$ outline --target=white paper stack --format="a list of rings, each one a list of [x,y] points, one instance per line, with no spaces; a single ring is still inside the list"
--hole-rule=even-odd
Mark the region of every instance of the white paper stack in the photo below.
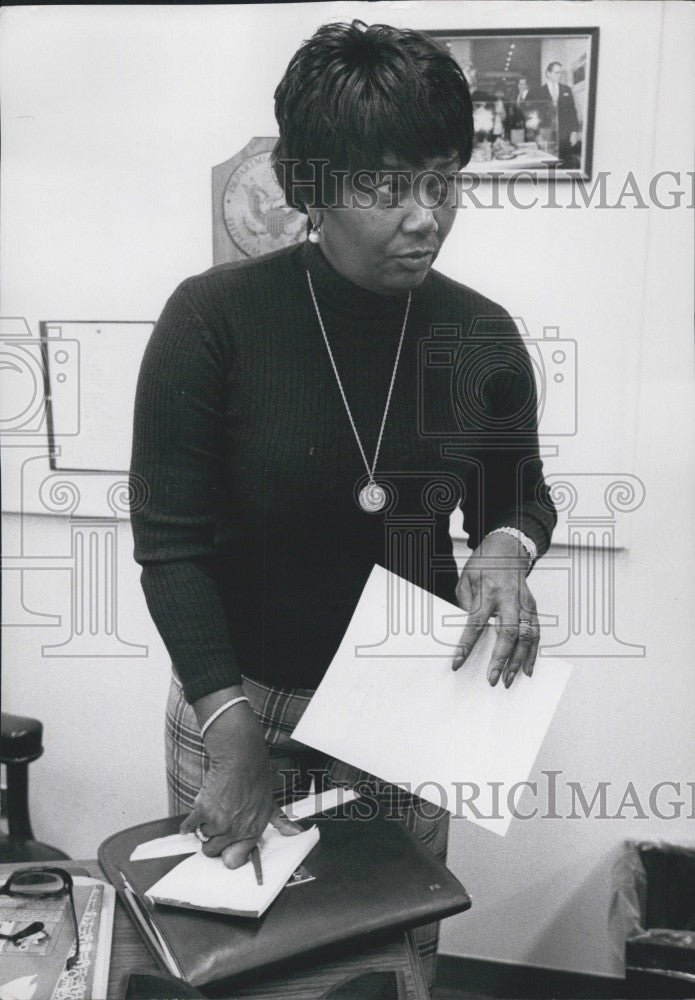
[[[254,869],[250,861],[237,869],[228,869],[220,857],[210,858],[200,853],[194,854],[178,865],[151,887],[146,894],[152,902],[247,917],[260,917],[283,888],[294,871],[301,863],[319,840],[319,832],[316,826],[294,836],[285,836],[273,827],[269,825],[258,844],[263,872],[263,885],[257,885]]]

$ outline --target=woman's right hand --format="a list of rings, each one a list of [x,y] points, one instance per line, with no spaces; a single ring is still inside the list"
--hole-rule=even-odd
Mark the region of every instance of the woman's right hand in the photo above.
[[[272,770],[261,727],[249,704],[244,702],[231,707],[220,715],[207,729],[204,740],[210,764],[191,812],[181,825],[181,833],[192,832],[198,827],[211,839],[203,844],[203,853],[208,856],[221,856],[228,868],[237,868],[244,864],[270,821],[284,836],[302,832],[276,806],[273,798]],[[196,702],[197,715],[204,715]]]

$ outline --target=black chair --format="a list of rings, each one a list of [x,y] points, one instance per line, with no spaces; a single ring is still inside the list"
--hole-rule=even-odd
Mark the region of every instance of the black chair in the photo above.
[[[31,826],[28,801],[28,766],[42,755],[42,723],[35,719],[2,713],[0,732],[0,762],[6,767],[7,785],[7,808],[8,834],[0,837],[0,863],[29,862],[68,859],[68,855],[51,846],[35,841]]]

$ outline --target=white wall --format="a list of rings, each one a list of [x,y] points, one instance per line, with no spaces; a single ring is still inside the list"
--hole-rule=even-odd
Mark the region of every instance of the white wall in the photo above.
[[[321,21],[355,16],[412,27],[599,26],[601,31],[594,169],[608,170],[613,202],[630,170],[645,188],[655,169],[692,170],[692,5],[598,1],[589,3],[356,3],[189,7],[6,7],[0,21],[0,52],[3,137],[0,272],[3,316],[25,316],[36,333],[39,318],[153,320],[178,280],[211,264],[210,170],[258,135],[273,135],[272,92],[291,54]],[[502,195],[500,210],[464,208],[439,261],[442,270],[504,303],[538,338],[546,325],[579,342],[580,433],[572,439],[548,439],[560,449],[547,468],[556,473],[635,473],[645,482],[646,502],[618,520],[619,540],[628,547],[616,557],[616,620],[621,639],[646,645],[645,658],[575,658],[576,671],[537,762],[535,773],[554,768],[590,792],[598,781],[612,781],[617,803],[630,780],[643,797],[657,780],[688,781],[695,748],[692,723],[692,523],[692,211],[513,208]],[[6,516],[3,556],[35,559],[36,571],[5,573],[3,710],[38,715],[45,723],[46,756],[32,767],[32,806],[36,834],[78,856],[94,856],[99,841],[119,827],[164,814],[162,714],[168,664],[140,593],[128,522],[118,521],[118,626],[122,640],[148,646],[149,656],[54,657],[41,649],[69,635],[71,530],[67,518]],[[618,972],[620,963],[606,936],[607,868],[623,837],[686,840],[693,837],[687,808],[680,819],[517,820],[504,840],[464,821],[453,822],[449,864],[470,890],[475,908],[445,925],[441,947],[450,953],[586,971]],[[540,607],[566,624],[568,553],[558,547],[533,576]],[[46,452],[38,438],[33,447],[4,449],[4,496],[20,500],[21,463]],[[569,192],[558,185],[557,201],[564,205]],[[39,626],[36,614],[60,616]]]

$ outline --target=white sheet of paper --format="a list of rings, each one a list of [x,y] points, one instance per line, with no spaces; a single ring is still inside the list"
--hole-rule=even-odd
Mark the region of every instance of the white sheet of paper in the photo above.
[[[194,833],[174,834],[144,842],[136,846],[128,860],[133,861],[195,853],[202,851],[202,844],[196,837]]]
[[[532,678],[520,674],[507,691],[501,681],[493,689],[485,677],[496,635],[493,624],[487,629],[462,668],[454,674],[451,668],[452,655],[466,620],[464,611],[397,577],[380,566],[374,566],[337,653],[292,737],[393,784],[403,785],[421,797],[504,835],[513,816],[506,799],[513,785],[527,779],[573,667],[561,659],[539,659]],[[473,806],[483,815],[476,817]]]
[[[291,820],[298,820],[309,817],[317,813],[328,811],[347,803],[358,797],[355,791],[350,789],[344,789],[339,787],[317,794],[313,794],[289,804],[283,807],[283,811]]]
[[[145,860],[155,858],[202,852],[202,845],[194,833],[183,834],[179,833],[153,839],[137,845],[131,854],[129,861]],[[285,806],[282,811],[292,820],[298,820],[309,817],[323,811],[328,811],[357,797],[356,793],[351,789],[335,788],[319,794],[311,793],[304,798]]]
[[[262,835],[259,845],[264,885],[258,886],[251,860],[235,870],[227,868],[220,857],[213,858],[197,853],[183,861],[147,890],[146,894],[152,901],[184,905],[221,912],[254,915],[261,915],[282,889],[290,876],[319,840],[319,832],[316,826],[295,836],[284,836],[270,825]]]

